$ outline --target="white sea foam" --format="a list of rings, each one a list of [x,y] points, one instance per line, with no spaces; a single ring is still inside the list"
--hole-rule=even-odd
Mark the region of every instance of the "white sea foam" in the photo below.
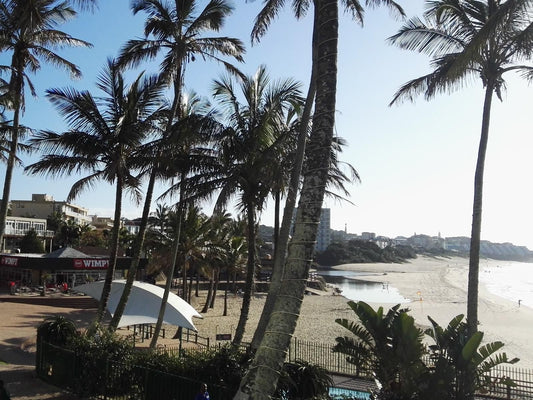
[[[503,298],[516,302],[520,301],[521,305],[527,306],[533,309],[533,264],[516,262],[503,261],[496,264],[492,263],[489,267],[481,265],[480,282],[484,284],[489,291],[494,294]]]

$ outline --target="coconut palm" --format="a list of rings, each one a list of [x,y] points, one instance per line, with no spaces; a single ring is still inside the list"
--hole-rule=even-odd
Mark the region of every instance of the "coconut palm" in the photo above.
[[[430,99],[439,93],[460,89],[473,77],[480,77],[485,91],[481,127],[481,132],[475,172],[473,209],[469,265],[467,319],[470,335],[477,331],[478,319],[477,305],[478,301],[478,279],[484,169],[488,139],[492,99],[494,94],[501,100],[501,94],[505,87],[504,74],[509,71],[523,70],[531,71],[530,67],[516,64],[530,53],[533,33],[530,15],[532,5],[530,1],[521,1],[481,0],[477,1],[455,0],[429,1],[424,22],[418,18],[413,18],[404,25],[397,34],[389,38],[390,42],[404,49],[425,53],[432,57],[433,71],[402,86],[395,95],[391,104],[401,100],[413,100],[416,95],[423,94],[426,99]]]
[[[74,183],[67,198],[67,202],[100,180],[110,183],[115,183],[115,208],[110,249],[110,260],[95,322],[100,323],[106,308],[116,265],[122,204],[122,196],[125,189],[130,190],[134,198],[139,198],[138,188],[139,184],[138,179],[132,174],[131,159],[146,137],[154,129],[153,116],[160,104],[163,87],[155,77],[144,78],[141,73],[131,85],[126,85],[122,75],[114,61],[110,59],[99,77],[97,87],[105,94],[101,97],[94,97],[90,92],[71,89],[52,89],[47,91],[48,98],[68,123],[70,130],[59,134],[51,131],[43,131],[31,142],[48,154],[39,161],[25,168],[29,173],[55,176],[68,175],[88,170],[90,174]]]
[[[312,130],[306,152],[310,161],[309,168],[305,173],[296,218],[295,231],[287,256],[288,261],[283,271],[278,272],[283,276],[275,293],[276,298],[274,310],[279,312],[270,316],[266,331],[271,331],[264,336],[254,358],[250,372],[243,379],[235,399],[267,399],[274,391],[285,353],[289,347],[291,335],[294,331],[305,289],[305,283],[311,262],[323,198],[327,182],[327,171],[331,165],[329,153],[333,139],[336,97],[337,69],[338,15],[338,0],[314,0],[313,58],[311,85],[316,84],[315,107]],[[343,2],[355,16],[361,15],[361,8],[357,0]],[[387,0],[366,2],[373,5],[385,4],[403,13],[394,1]],[[305,11],[311,4],[307,1],[297,1],[295,10]],[[285,210],[282,226],[289,230],[290,222],[289,210]],[[285,239],[280,233],[280,252],[284,252],[283,246]],[[291,185],[295,191],[299,179],[291,179]],[[275,2],[278,8],[285,3],[281,0]],[[288,230],[285,235],[288,242]]]
[[[133,250],[132,271],[137,271],[144,240],[156,180],[164,167],[160,162],[165,159],[164,155],[165,140],[169,137],[173,124],[184,115],[182,101],[182,96],[185,72],[187,64],[198,56],[204,59],[214,60],[223,63],[228,69],[236,71],[232,65],[219,57],[230,56],[241,62],[244,48],[239,40],[226,37],[209,37],[204,35],[208,32],[220,30],[232,9],[225,0],[216,0],[209,2],[199,14],[195,16],[196,0],[178,0],[171,2],[156,0],[133,0],[131,4],[133,13],[146,12],[148,16],[145,25],[145,38],[128,41],[121,51],[119,62],[122,66],[135,66],[146,60],[152,60],[164,52],[160,73],[162,80],[172,87],[173,95],[172,102],[163,125],[161,140],[157,142],[154,156],[149,158],[145,167],[149,177],[138,237]],[[117,308],[118,312],[112,326],[117,324],[127,303],[133,280],[128,280],[125,287]]]
[[[246,280],[240,317],[233,342],[238,345],[243,337],[249,309],[256,265],[256,229],[257,219],[256,214],[260,212],[275,180],[274,169],[270,168],[272,162],[288,140],[287,131],[283,127],[287,113],[298,110],[302,103],[298,84],[290,79],[277,82],[271,82],[265,67],[261,66],[254,76],[246,77],[240,84],[240,90],[246,103],[240,104],[237,99],[239,94],[231,78],[225,77],[214,82],[214,98],[218,100],[227,116],[230,125],[217,145],[220,151],[222,168],[224,176],[221,180],[221,190],[214,209],[222,209],[234,195],[239,194],[239,206],[246,216],[247,230],[248,258],[246,272]]]
[[[167,168],[163,170],[166,177],[178,177],[172,180],[177,180],[161,197],[178,193],[178,201],[176,208],[178,224],[182,221],[185,210],[199,200],[211,196],[214,185],[211,180],[218,175],[213,175],[216,166],[215,153],[212,149],[206,146],[213,134],[217,134],[222,128],[216,119],[209,113],[205,115],[195,113],[195,106],[188,107],[183,115],[171,128],[170,135],[164,139],[165,144],[162,148],[167,158],[166,162],[159,165]],[[171,267],[168,275],[158,320],[152,339],[151,346],[155,346],[163,320],[164,312],[169,291],[176,266],[179,249],[181,228],[175,229],[174,250]],[[184,264],[183,275],[183,297],[186,298],[186,269]]]
[[[2,93],[1,104],[13,113],[8,141],[9,146],[2,198],[0,205],[0,244],[3,240],[11,186],[12,176],[17,158],[17,152],[21,135],[21,118],[25,108],[24,94],[27,85],[32,95],[37,95],[33,86],[27,75],[27,71],[36,72],[40,70],[41,62],[45,61],[65,69],[74,77],[79,77],[81,73],[78,67],[55,52],[56,49],[67,46],[91,46],[88,42],[73,37],[57,29],[59,25],[76,16],[76,11],[69,6],[69,1],[43,0],[28,1],[24,0],[8,0],[0,3],[0,51],[11,53],[11,64],[9,68],[10,77],[6,92]],[[88,1],[78,0],[77,3],[81,5],[94,3],[94,1]],[[2,70],[8,70],[4,66]]]
[[[292,8],[297,19],[304,17],[310,7],[314,5],[314,19],[312,39],[312,67],[308,90],[300,125],[296,151],[294,159],[294,165],[291,170],[282,222],[275,248],[273,272],[268,296],[251,346],[256,349],[263,335],[271,312],[278,293],[285,263],[290,231],[292,224],[304,158],[309,127],[316,90],[317,65],[318,33],[318,2],[309,0],[293,0]],[[265,0],[263,8],[257,17],[252,32],[252,41],[259,40],[266,32],[285,4],[285,0]],[[362,23],[364,10],[358,0],[342,0],[343,8],[357,21]],[[393,1],[389,0],[366,0],[366,6],[373,6],[386,5],[400,16],[404,14],[402,8]]]
[[[178,175],[180,184],[193,170],[198,171],[210,165],[209,158],[210,149],[205,150],[201,147],[201,143],[206,143],[213,130],[221,126],[209,114],[202,115],[207,106],[203,100],[193,94],[182,103],[182,118],[170,126],[168,131],[138,149],[134,158],[135,166],[142,171],[141,175],[146,174],[150,176],[138,235],[134,244],[134,253],[132,265],[120,300],[110,325],[110,329],[116,329],[125,308],[136,274],[148,222],[149,212],[153,190],[156,178],[163,179],[173,179]],[[162,117],[163,125],[167,121],[169,110],[159,113],[158,118]],[[187,184],[176,185],[178,192],[186,190]],[[174,185],[166,192],[172,194],[175,187]],[[173,272],[168,277],[170,286]],[[160,120],[157,131],[161,132]],[[184,193],[180,192],[180,203]],[[179,237],[176,237],[176,243],[179,243]],[[198,181],[194,181],[191,185],[195,185]],[[179,234],[179,229],[174,232]],[[174,262],[171,267],[175,267]]]

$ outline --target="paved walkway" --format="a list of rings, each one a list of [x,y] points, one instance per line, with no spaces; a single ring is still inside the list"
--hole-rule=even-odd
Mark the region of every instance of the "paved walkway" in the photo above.
[[[68,308],[58,308],[52,304],[45,305],[41,304],[28,304],[20,301],[23,296],[11,296],[5,292],[0,294],[0,376],[11,395],[12,400],[46,400],[50,399],[65,400],[80,399],[72,395],[44,382],[37,377],[35,370],[35,343],[36,329],[46,316],[53,315],[62,315],[81,322],[86,318],[79,310]],[[52,302],[57,300],[44,300]]]
[[[36,328],[48,315],[62,315],[74,321],[78,327],[86,326],[92,319],[97,306],[97,301],[89,298],[63,298],[51,296],[41,297],[12,296],[4,292],[0,293],[0,364],[0,376],[11,394],[13,400],[74,400],[79,398],[67,392],[61,391],[56,387],[45,383],[37,377],[35,370],[35,348]],[[354,379],[343,375],[332,375],[336,387],[362,391],[368,391],[375,387],[372,382]]]

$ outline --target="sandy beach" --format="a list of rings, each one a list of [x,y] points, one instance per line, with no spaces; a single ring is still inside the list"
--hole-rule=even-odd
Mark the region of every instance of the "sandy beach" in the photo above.
[[[414,300],[403,305],[411,309],[411,314],[422,327],[429,326],[428,315],[444,326],[457,314],[466,314],[466,296],[468,260],[461,258],[429,258],[420,256],[415,260],[402,264],[351,264],[334,267],[337,269],[366,272],[361,279],[387,283],[398,290],[404,297]],[[73,319],[80,328],[86,327],[96,313],[94,309],[59,308],[32,304],[21,304],[4,301],[6,296],[0,297],[0,376],[8,385],[15,399],[31,399],[68,398],[34,378],[34,345],[36,328],[46,316],[56,313]],[[480,328],[485,334],[484,342],[500,340],[505,343],[504,351],[511,357],[518,357],[522,360],[515,367],[533,369],[533,348],[530,344],[531,327],[533,323],[533,309],[492,295],[480,284],[479,312]],[[322,295],[306,295],[302,307],[295,334],[296,338],[313,342],[334,343],[335,338],[347,332],[335,322],[336,317],[353,319],[355,315],[347,305],[347,299],[330,290]],[[242,297],[229,294],[229,316],[223,316],[223,293],[218,293],[214,308],[203,314],[203,319],[194,319],[199,335],[209,338],[211,343],[216,343],[216,334],[234,334],[240,312]],[[266,295],[258,292],[252,300],[244,341],[250,341],[262,310]],[[161,338],[158,343],[162,346],[178,346],[178,341],[171,338],[176,328],[166,325],[166,338]],[[41,397],[28,393],[32,386],[26,383],[30,378],[43,392]],[[193,297],[193,306],[201,311],[206,294],[201,292],[199,297]],[[386,310],[395,304],[370,303],[375,308],[382,305]],[[56,394],[47,398],[46,389]],[[140,345],[148,346],[149,340]],[[125,335],[130,331],[122,330]]]
[[[442,326],[446,326],[449,321],[458,314],[466,314],[467,304],[468,259],[456,257],[450,258],[432,258],[419,256],[416,260],[403,264],[351,264],[334,267],[338,269],[365,272],[372,274],[361,276],[361,279],[380,282],[386,282],[391,286],[398,289],[401,295],[414,301],[402,305],[411,309],[411,314],[420,326],[429,327],[428,315]],[[520,362],[515,367],[533,369],[533,346],[531,346],[531,338],[533,322],[533,309],[502,298],[491,293],[480,282],[478,316],[480,321],[479,330],[484,332],[484,343],[499,340],[506,344],[503,349],[510,357],[520,357]],[[496,266],[502,261],[482,260],[483,266]],[[382,306],[386,309],[392,305],[371,303],[374,307]]]
[[[452,318],[460,314],[466,314],[468,259],[456,257],[450,258],[433,258],[420,256],[416,259],[402,264],[352,264],[336,266],[335,269],[365,272],[360,278],[369,281],[384,282],[397,289],[404,297],[413,300],[401,305],[410,309],[411,314],[422,328],[429,327],[428,314],[444,328]],[[519,356],[520,362],[515,367],[533,369],[533,348],[530,344],[533,324],[533,309],[502,298],[492,294],[480,283],[479,302],[479,330],[484,332],[484,343],[499,340],[506,344],[503,349],[511,358]],[[294,336],[303,340],[324,343],[334,343],[337,336],[344,335],[347,331],[334,322],[336,318],[354,319],[355,315],[347,305],[347,299],[342,296],[335,296],[331,290],[322,296],[307,295],[304,300]],[[215,340],[216,333],[233,333],[237,324],[240,311],[240,298],[230,294],[230,305],[229,316],[222,317],[223,297],[218,297],[214,308],[204,314],[204,318],[194,320],[200,335],[210,337],[211,341]],[[250,314],[244,340],[250,340],[263,306],[266,294],[257,294],[252,300]],[[193,305],[200,311],[204,297],[194,299]],[[394,305],[390,303],[369,303],[375,308],[382,306],[387,309]],[[496,265],[501,262],[490,260],[483,260],[483,266]],[[176,342],[163,338],[159,343],[171,345]]]

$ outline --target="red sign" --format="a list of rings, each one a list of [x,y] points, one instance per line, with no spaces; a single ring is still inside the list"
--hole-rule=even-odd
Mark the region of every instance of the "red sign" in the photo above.
[[[1,259],[2,266],[3,265],[7,266],[11,266],[15,267],[18,266],[18,258],[14,257],[3,256]]]
[[[107,259],[74,259],[74,268],[77,269],[107,269],[109,265],[109,260]]]

